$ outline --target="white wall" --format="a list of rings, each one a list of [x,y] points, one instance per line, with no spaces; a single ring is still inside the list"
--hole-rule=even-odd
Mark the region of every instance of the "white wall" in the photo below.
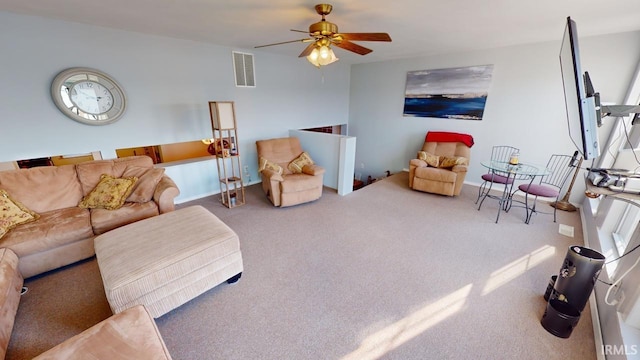
[[[545,164],[552,153],[574,154],[575,149],[568,135],[559,62],[559,53],[564,24],[559,23],[557,41],[474,52],[355,65],[351,71],[349,135],[357,137],[356,172],[376,177],[388,170],[396,172],[406,167],[421,146],[427,130],[470,133],[476,139],[471,154],[472,160],[466,183],[479,183],[481,174],[486,171],[479,162],[489,158],[492,145],[506,144],[519,147],[523,161]],[[403,117],[406,71],[458,67],[495,64],[483,121],[409,117]],[[580,39],[582,70],[589,71],[596,90],[601,93],[603,102],[621,103],[640,56],[640,31]],[[580,204],[585,184],[577,180],[571,199],[574,204]],[[605,119],[605,125],[599,131],[601,143],[606,141],[609,123]],[[584,167],[592,165],[590,161],[583,163]]]
[[[213,100],[235,100],[242,163],[249,166],[253,181],[258,179],[255,140],[287,136],[289,129],[316,127],[348,122],[350,67],[339,62],[319,71],[298,56],[294,47],[290,57],[259,52],[254,49],[235,49],[203,43],[141,34],[35,17],[0,12],[0,112],[1,133],[0,162],[47,156],[101,151],[104,158],[114,158],[116,148],[188,141],[212,137],[207,102]],[[58,111],[50,97],[50,83],[58,72],[73,66],[93,67],[108,73],[121,83],[128,97],[128,108],[123,118],[116,123],[104,126],[90,126],[73,121]],[[181,190],[178,202],[214,193],[219,189],[214,161],[169,167],[167,171],[177,182]],[[256,88],[235,88],[231,50],[255,53]],[[332,104],[318,112],[317,104]]]

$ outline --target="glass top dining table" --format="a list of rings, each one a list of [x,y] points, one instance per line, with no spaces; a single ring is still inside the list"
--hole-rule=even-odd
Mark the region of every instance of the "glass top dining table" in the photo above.
[[[478,210],[480,210],[482,203],[488,197],[498,200],[499,204],[498,213],[496,219],[496,223],[498,222],[501,210],[508,211],[509,206],[513,192],[512,192],[515,181],[520,180],[530,180],[531,183],[536,177],[550,174],[550,171],[543,165],[519,162],[516,166],[508,162],[491,160],[492,161],[482,161],[481,165],[488,169],[493,176],[500,176],[506,178],[506,182],[503,192],[500,196],[491,195],[490,192],[493,182],[489,182],[489,188],[484,191]]]
[[[513,165],[507,162],[497,161],[484,161],[480,163],[485,167],[492,171],[494,171],[500,175],[505,176],[509,176],[513,177],[518,176],[525,178],[532,176],[543,176],[548,174],[551,172],[544,165],[540,165],[525,163],[520,163],[516,165]]]

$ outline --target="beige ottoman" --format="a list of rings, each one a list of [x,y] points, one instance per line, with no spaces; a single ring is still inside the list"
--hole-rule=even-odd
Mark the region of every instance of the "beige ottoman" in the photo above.
[[[201,206],[192,206],[136,222],[110,231],[95,238],[95,251],[106,294],[107,299],[114,314],[138,304],[144,305],[153,317],[157,318],[185,303],[224,281],[231,283],[239,279],[243,270],[242,258],[237,234],[214,215]]]

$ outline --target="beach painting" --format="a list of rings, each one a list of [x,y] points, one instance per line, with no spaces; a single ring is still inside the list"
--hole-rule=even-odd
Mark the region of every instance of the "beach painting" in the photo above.
[[[476,66],[428,70],[411,71],[407,72],[404,108],[403,115],[409,117],[426,117],[473,120],[482,120],[493,70],[493,65]]]

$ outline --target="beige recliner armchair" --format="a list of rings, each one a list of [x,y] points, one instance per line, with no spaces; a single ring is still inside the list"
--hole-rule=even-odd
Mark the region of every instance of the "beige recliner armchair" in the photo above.
[[[470,148],[473,144],[473,139],[470,135],[446,132],[428,132],[421,150],[419,151],[416,159],[411,159],[409,166],[409,187],[414,190],[450,196],[456,196],[460,194],[467,171],[470,158]]]
[[[262,187],[265,193],[274,206],[285,207],[317,200],[321,197],[323,188],[323,175],[325,171],[322,167],[314,164],[309,154],[303,151],[298,138],[291,137],[256,141],[259,169],[262,179]]]

